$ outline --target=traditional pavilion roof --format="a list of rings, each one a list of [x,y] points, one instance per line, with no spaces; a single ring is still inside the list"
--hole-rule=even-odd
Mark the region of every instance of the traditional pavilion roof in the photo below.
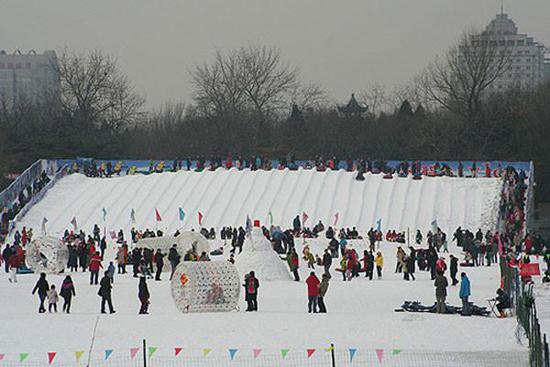
[[[368,109],[368,107],[364,105],[359,104],[356,99],[354,94],[352,92],[351,98],[347,104],[348,105],[342,106],[338,106],[338,111],[345,114],[360,114],[365,113]]]

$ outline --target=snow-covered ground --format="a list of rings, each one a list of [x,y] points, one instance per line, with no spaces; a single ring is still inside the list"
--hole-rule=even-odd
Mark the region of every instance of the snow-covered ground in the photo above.
[[[129,348],[140,346],[144,337],[150,345],[160,347],[155,357],[173,360],[174,347],[183,347],[186,358],[199,361],[203,348],[212,348],[211,357],[221,362],[217,366],[227,365],[229,347],[239,349],[240,356],[251,355],[253,349],[262,349],[265,357],[270,356],[270,363],[249,359],[250,366],[284,365],[278,356],[280,349],[290,348],[289,360],[303,361],[288,365],[310,365],[305,355],[306,348],[317,348],[320,360],[325,353],[322,349],[334,342],[342,359],[348,364],[347,348],[358,348],[355,364],[377,361],[375,349],[385,349],[384,365],[455,366],[465,365],[488,366],[522,366],[527,359],[526,348],[518,344],[515,336],[517,324],[515,318],[504,318],[393,312],[406,300],[417,300],[427,304],[434,303],[434,288],[427,272],[417,272],[417,281],[406,282],[394,272],[396,244],[384,243],[381,246],[386,262],[382,279],[369,281],[362,277],[351,282],[343,282],[339,273],[334,272],[326,298],[328,314],[307,314],[306,286],[303,282],[283,281],[261,281],[258,313],[237,312],[206,314],[180,314],[172,301],[166,272],[161,282],[149,281],[151,296],[150,316],[138,315],[137,280],[130,275],[116,276],[113,294],[114,304],[117,314],[99,316],[99,299],[96,286],[88,285],[88,273],[73,273],[77,295],[74,300],[72,314],[37,314],[37,298],[30,295],[37,275],[20,276],[17,284],[8,283],[6,274],[0,273],[0,322],[1,328],[0,353],[7,353],[4,361],[17,360],[19,352],[30,352],[29,361],[47,361],[46,352],[57,351],[57,361],[74,361],[74,351],[89,351],[97,319],[92,360],[102,360],[105,349],[114,349],[113,362],[115,357],[129,359]],[[487,298],[492,298],[499,283],[498,266],[465,269],[472,282],[472,301],[479,305],[487,305]],[[449,287],[449,304],[459,305],[458,287]],[[314,253],[319,253],[326,245],[326,240],[315,240],[311,245]],[[64,276],[49,276],[49,281],[59,287]],[[403,350],[391,364],[391,352],[394,348]],[[309,271],[302,262],[300,272],[303,281]],[[353,246],[361,252],[365,245],[356,241]],[[239,309],[244,310],[245,302],[241,297]],[[114,251],[110,248],[107,258],[114,257]],[[320,276],[322,270],[316,267],[316,273]],[[317,366],[331,365],[318,362]]]
[[[37,314],[37,297],[30,294],[37,275],[20,275],[18,284],[9,284],[5,273],[0,273],[0,354],[6,354],[2,363],[18,365],[19,352],[30,353],[27,362],[47,362],[46,352],[57,351],[56,362],[74,365],[75,351],[84,351],[82,362],[90,355],[91,361],[103,361],[105,350],[113,349],[113,354],[107,362],[92,365],[130,366],[129,349],[140,346],[143,338],[158,349],[155,355],[161,365],[219,366],[228,366],[228,348],[240,349],[233,362],[241,366],[331,366],[324,348],[335,343],[338,365],[349,365],[348,348],[358,348],[353,365],[412,366],[519,366],[527,364],[527,349],[516,341],[516,319],[394,312],[406,300],[417,300],[427,304],[434,303],[434,288],[427,272],[417,272],[417,281],[406,282],[394,272],[396,244],[384,243],[380,246],[385,256],[384,278],[368,281],[362,277],[345,283],[335,271],[325,299],[329,314],[308,314],[305,279],[309,271],[302,261],[300,271],[302,282],[263,280],[260,269],[259,313],[180,314],[173,302],[166,273],[162,282],[149,281],[151,296],[150,316],[138,315],[137,280],[129,275],[116,277],[113,294],[116,315],[100,315],[97,287],[88,285],[88,273],[73,273],[77,295],[73,301],[72,314]],[[136,228],[156,229],[155,208],[164,217],[159,227],[170,233],[180,227],[178,208],[185,209],[184,229],[198,228],[197,212],[204,213],[204,226],[244,225],[246,216],[266,222],[271,211],[276,225],[289,226],[295,215],[308,212],[310,225],[321,219],[326,225],[333,223],[335,213],[339,214],[338,226],[356,226],[363,234],[381,218],[382,229],[411,230],[411,237],[416,228],[427,230],[434,219],[449,236],[456,227],[492,229],[495,223],[501,182],[497,179],[424,178],[418,182],[408,178],[383,179],[381,175],[367,175],[364,182],[354,181],[355,174],[342,171],[320,173],[313,171],[218,171],[212,172],[180,172],[95,180],[78,175],[68,176],[55,185],[18,225],[30,227],[38,234],[43,218],[48,217],[47,234],[57,234],[70,227],[71,218],[76,217],[80,228],[90,232],[94,223],[103,226],[102,207],[107,211],[105,227],[109,230],[124,229],[127,236],[132,225],[130,211],[135,210]],[[472,283],[472,302],[485,306],[500,283],[498,267],[466,268]],[[324,239],[309,241],[314,254],[321,255],[328,242]],[[449,287],[448,303],[459,305],[458,287]],[[184,347],[183,358],[175,362],[174,347]],[[361,255],[365,245],[362,241],[350,241]],[[49,276],[49,281],[60,287],[63,276]],[[106,260],[114,259],[115,250],[110,242]],[[307,359],[306,348],[317,348],[316,354]],[[206,361],[202,356],[203,348],[213,349]],[[252,358],[252,349],[262,349],[261,356]],[[283,361],[280,349],[290,349]],[[382,363],[376,351],[385,350]],[[239,309],[244,310],[245,302],[241,297]],[[301,254],[302,240],[296,240]],[[393,357],[392,350],[403,350]]]
[[[325,225],[332,225],[338,213],[338,227],[356,226],[358,230],[367,231],[380,219],[382,230],[429,230],[434,219],[446,233],[451,233],[458,226],[473,229],[492,229],[496,219],[501,181],[495,178],[474,178],[425,177],[418,181],[408,178],[383,179],[382,175],[367,174],[365,181],[355,181],[355,172],[335,171],[318,172],[314,170],[282,171],[244,171],[219,169],[215,171],[168,173],[119,177],[107,179],[89,178],[76,174],[61,179],[23,219],[18,228],[25,226],[39,230],[44,217],[48,218],[47,231],[53,235],[71,227],[70,222],[75,216],[79,227],[90,233],[95,223],[113,230],[123,229],[127,232],[132,228],[131,211],[135,211],[136,228],[164,229],[171,233],[180,228],[187,229],[198,228],[198,211],[204,215],[204,227],[243,226],[248,215],[267,224],[270,211],[273,216],[273,223],[290,228],[294,216],[307,212],[309,219],[306,225],[311,227],[321,219]],[[179,207],[187,214],[182,224],[179,219]],[[155,208],[163,218],[162,223],[156,223]],[[106,221],[103,223],[103,207],[106,211]]]

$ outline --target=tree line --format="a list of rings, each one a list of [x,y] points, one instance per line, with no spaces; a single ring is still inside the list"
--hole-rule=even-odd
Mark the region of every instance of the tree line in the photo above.
[[[143,97],[137,93],[114,59],[98,51],[82,54],[62,50],[56,67],[61,85],[61,96],[45,96],[39,100],[20,98],[16,107],[0,104],[0,168],[2,189],[10,182],[4,177],[7,172],[19,172],[38,158],[72,158],[79,156],[101,159],[173,159],[260,155],[279,159],[291,152],[298,160],[319,157],[414,160],[534,160],[539,201],[550,201],[550,147],[546,139],[550,134],[550,81],[535,88],[509,88],[496,92],[489,92],[489,87],[507,68],[508,60],[489,45],[474,44],[472,34],[466,34],[443,56],[437,59],[417,78],[390,96],[378,85],[360,92],[360,101],[370,106],[369,112],[362,114],[338,114],[336,105],[318,85],[301,81],[299,70],[284,61],[278,49],[260,46],[249,46],[223,53],[218,51],[211,62],[196,66],[191,72],[193,96],[189,103],[170,103],[152,111],[145,111]]]

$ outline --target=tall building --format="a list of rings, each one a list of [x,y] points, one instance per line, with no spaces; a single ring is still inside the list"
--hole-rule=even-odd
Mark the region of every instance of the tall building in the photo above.
[[[26,99],[35,102],[46,95],[59,96],[60,90],[60,82],[55,69],[57,65],[57,57],[54,51],[49,50],[39,54],[32,50],[26,54],[23,54],[17,50],[12,54],[8,54],[5,50],[0,50],[0,102],[11,108],[15,107],[19,100]]]
[[[508,56],[507,68],[501,76],[495,80],[490,87],[495,92],[512,87],[531,88],[535,87],[545,79],[545,46],[536,42],[533,37],[518,32],[518,28],[513,20],[505,12],[500,13],[489,24],[486,28],[479,36],[474,38],[480,42],[488,42],[489,45],[498,47],[496,57]]]
[[[545,69],[545,80],[550,80],[550,49],[546,51],[544,65]]]

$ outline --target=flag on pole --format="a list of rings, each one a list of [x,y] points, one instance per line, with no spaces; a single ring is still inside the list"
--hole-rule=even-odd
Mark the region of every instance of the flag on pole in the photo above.
[[[103,206],[102,211],[103,219],[104,223],[106,220],[107,212],[105,208]]]
[[[309,349],[305,350],[307,351],[307,357],[309,358],[315,353],[316,349]]]
[[[140,349],[139,347],[132,347],[134,348],[130,348],[130,356],[132,360],[135,358]]]
[[[183,222],[185,217],[185,213],[183,209],[180,206],[179,211],[179,220]]]
[[[136,222],[135,217],[135,210],[132,208],[130,215],[132,223],[135,223]]]
[[[380,232],[381,232],[381,217],[376,223],[377,227],[377,231]]]
[[[271,227],[273,224],[273,215],[271,211],[270,210],[268,214],[270,225]]]
[[[116,239],[118,238],[117,234],[115,230],[111,230],[110,233],[111,239]]]
[[[253,349],[253,353],[254,359],[258,358],[262,351],[262,349]]]
[[[289,352],[289,349],[281,349],[281,355],[283,359],[285,359]]]
[[[203,218],[204,217],[202,213],[199,210],[198,215],[198,220],[199,226],[202,226]]]
[[[43,234],[46,234],[46,225],[48,221],[49,220],[45,217],[43,217],[43,219],[41,229]]]
[[[251,232],[252,230],[252,222],[249,216],[247,215],[245,226],[245,232],[248,236]]]
[[[84,351],[76,351],[75,354],[76,361],[78,364],[80,360],[84,353]]]
[[[381,363],[382,363],[383,358],[384,354],[384,350],[382,349],[376,349],[376,352],[377,358],[380,364]]]
[[[233,360],[234,360],[236,353],[237,355],[238,349],[229,349],[228,352],[229,350],[230,359]]]
[[[355,348],[351,348],[347,349],[349,350],[350,363],[352,363],[355,355],[357,351],[357,349]]]
[[[307,213],[304,211],[302,215],[302,223],[304,226],[309,217]]]
[[[77,226],[77,222],[76,217],[73,217],[73,218],[70,223],[73,225],[74,229],[75,233],[76,232],[78,228]]]
[[[158,347],[149,347],[148,350],[148,358],[151,358],[153,355],[158,349]]]
[[[21,362],[25,361],[29,356],[29,353],[20,353],[19,356],[19,361]]]
[[[48,353],[48,358],[49,364],[53,364],[52,363],[55,358],[57,353],[55,352],[48,352],[47,355]]]
[[[432,232],[437,232],[438,226],[437,220],[435,218],[431,223],[432,228]]]
[[[175,347],[174,349],[175,353],[175,357],[176,357],[182,352],[183,348],[179,347]]]
[[[213,350],[209,348],[205,348],[202,350],[203,354],[204,357],[208,356],[208,354]]]
[[[155,208],[156,221],[158,222],[162,221],[162,219],[158,210]]]
[[[337,213],[339,212],[335,213],[334,218],[333,226],[336,226],[338,222],[339,218],[339,213]]]
[[[104,360],[107,361],[112,354],[113,353],[113,349],[106,349],[104,352]]]

